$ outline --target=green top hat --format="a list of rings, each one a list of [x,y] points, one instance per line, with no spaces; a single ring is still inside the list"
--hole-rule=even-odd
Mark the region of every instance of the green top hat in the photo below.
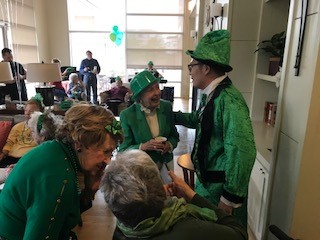
[[[226,71],[224,72],[230,72],[233,68],[229,65],[230,57],[230,35],[229,31],[225,30],[215,30],[217,31],[212,31],[206,34],[199,42],[194,51],[190,50],[186,51],[186,54],[190,55],[193,58],[201,62],[207,63],[208,62],[221,67]]]
[[[148,65],[154,65],[153,62],[154,61],[150,61],[149,60]]]
[[[130,83],[130,87],[133,92],[133,94],[132,99],[135,100],[140,93],[149,86],[153,84],[154,83],[159,83],[159,79],[155,77],[154,76],[152,73],[146,70],[139,73],[132,79]]]
[[[121,77],[119,76],[118,75],[115,79],[115,81],[120,80],[121,80]]]

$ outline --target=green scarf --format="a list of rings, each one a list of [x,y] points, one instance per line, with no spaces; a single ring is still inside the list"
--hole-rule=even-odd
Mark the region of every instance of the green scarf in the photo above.
[[[196,206],[192,204],[187,204],[185,200],[186,199],[173,197],[166,200],[165,205],[159,218],[152,217],[144,220],[137,225],[137,226],[133,228],[126,226],[118,221],[117,224],[118,227],[126,237],[133,238],[149,238],[156,235],[166,231],[172,226],[176,224],[179,221],[191,216],[191,217],[203,220],[212,221],[216,221],[217,217],[215,211],[207,208],[203,208]]]

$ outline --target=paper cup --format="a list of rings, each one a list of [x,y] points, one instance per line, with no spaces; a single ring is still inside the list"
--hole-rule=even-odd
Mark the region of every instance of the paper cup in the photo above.
[[[158,142],[159,142],[163,143],[167,141],[167,138],[165,137],[159,136],[154,139]]]

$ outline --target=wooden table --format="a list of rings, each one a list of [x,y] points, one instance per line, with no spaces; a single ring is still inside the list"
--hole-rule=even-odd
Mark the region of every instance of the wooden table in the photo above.
[[[191,154],[183,154],[177,158],[177,164],[182,168],[185,182],[193,189],[194,189],[194,175],[195,171],[194,166],[191,160]]]

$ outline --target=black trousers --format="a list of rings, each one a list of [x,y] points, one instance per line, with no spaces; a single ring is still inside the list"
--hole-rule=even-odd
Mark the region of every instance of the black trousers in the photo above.
[[[6,84],[5,90],[6,92],[6,94],[10,95],[12,101],[13,100],[19,100],[19,95],[17,85],[16,83],[12,83],[10,84]],[[21,95],[22,101],[27,101],[28,99],[27,95],[27,91],[25,83],[25,81],[23,80],[20,81],[21,87]]]

